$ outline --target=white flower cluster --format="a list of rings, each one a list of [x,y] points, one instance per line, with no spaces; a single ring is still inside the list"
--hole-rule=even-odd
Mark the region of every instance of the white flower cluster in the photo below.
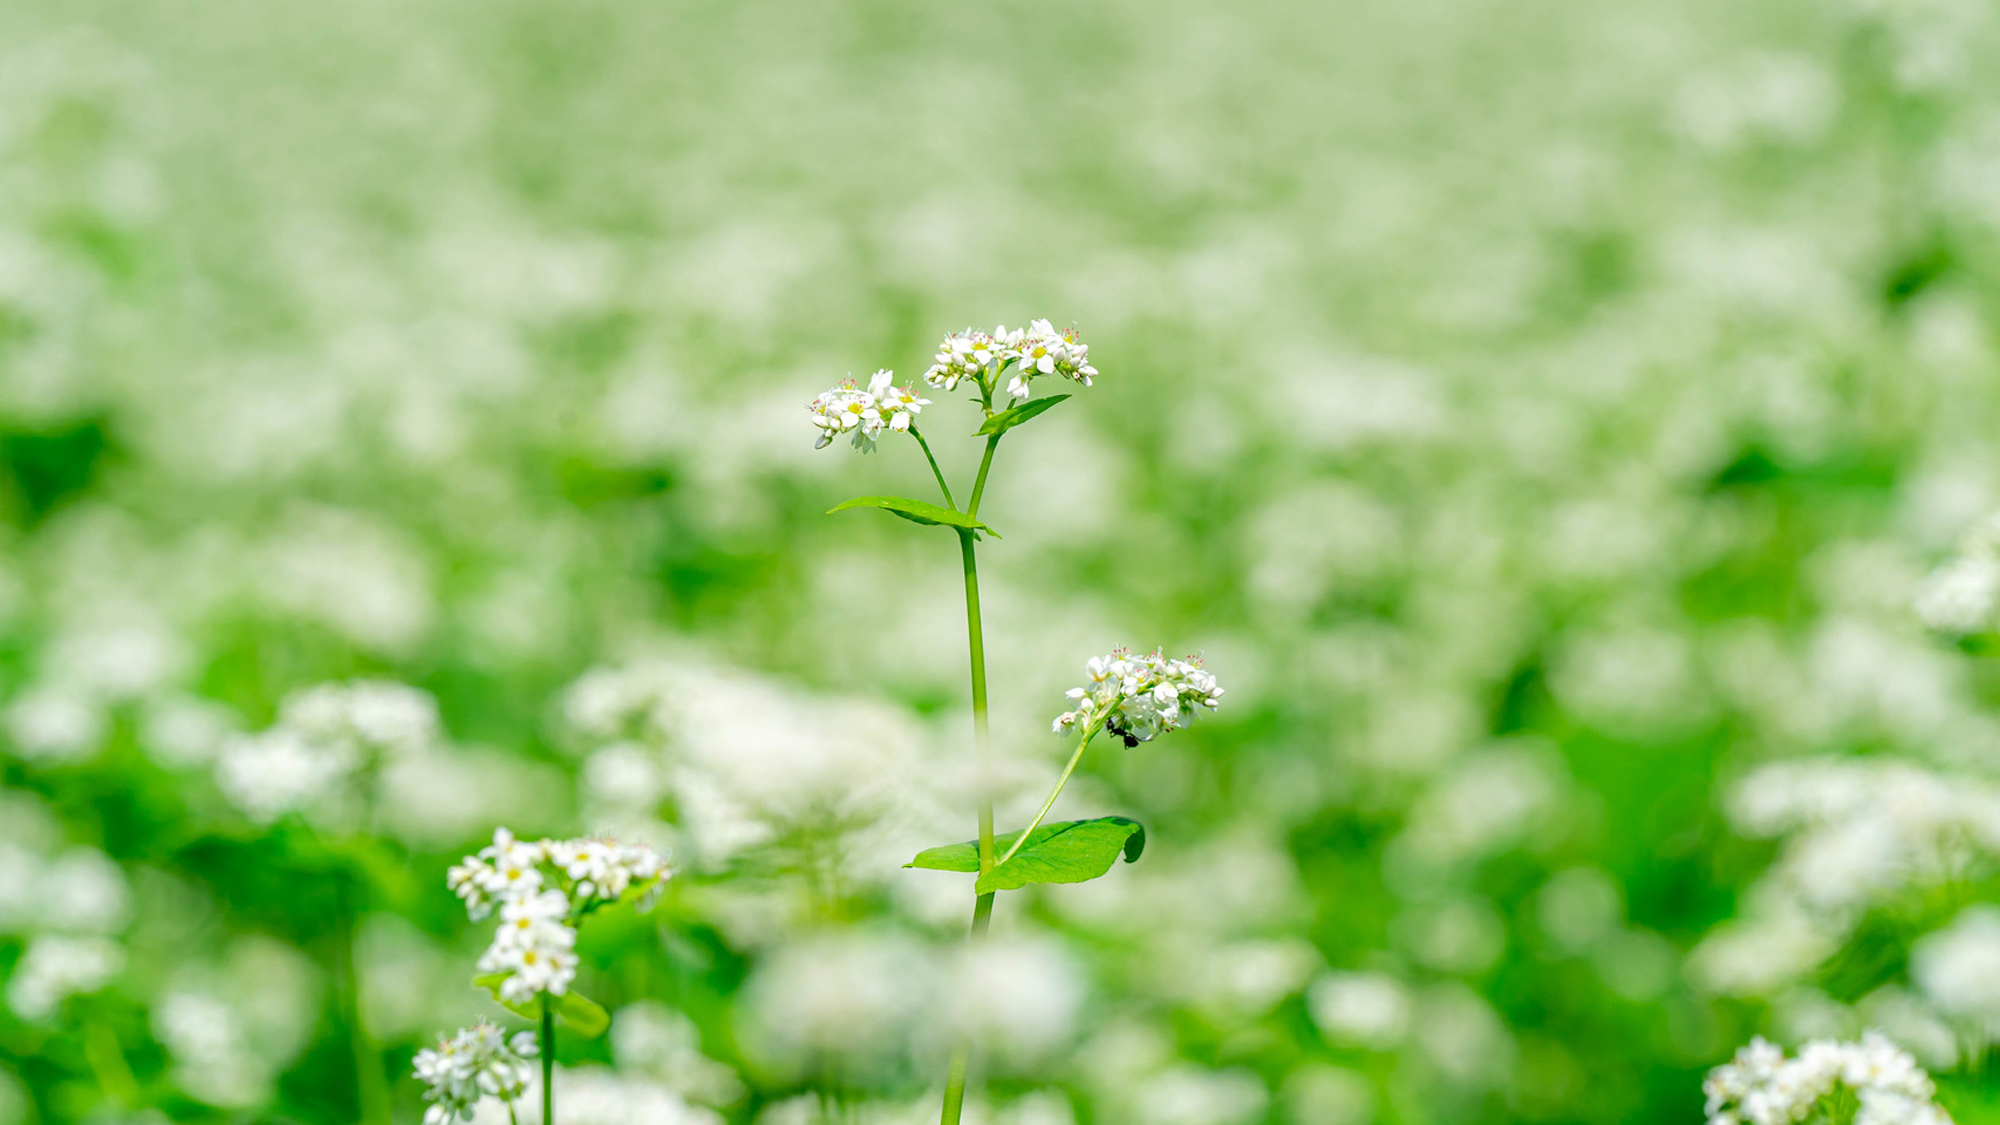
[[[423,1119],[424,1125],[449,1125],[457,1121],[471,1121],[482,1099],[491,1096],[509,1104],[522,1096],[534,1075],[530,1062],[539,1052],[533,1033],[522,1031],[508,1039],[497,1026],[483,1022],[440,1041],[436,1047],[418,1051],[413,1062],[417,1077],[426,1084],[425,1099],[430,1102]]]
[[[1089,686],[1072,689],[1066,695],[1077,707],[1055,718],[1052,729],[1059,734],[1073,728],[1089,729],[1099,725],[1124,739],[1128,747],[1154,738],[1160,733],[1189,726],[1201,709],[1217,707],[1223,691],[1196,656],[1185,659],[1166,658],[1159,649],[1147,656],[1136,656],[1121,647],[1105,656],[1092,658],[1086,663],[1091,680]]]
[[[294,693],[282,703],[277,723],[263,733],[234,739],[217,759],[217,782],[227,797],[256,820],[270,822],[289,812],[302,809],[347,784],[367,768],[421,753],[441,739],[435,699],[421,690],[387,680],[323,684]]]
[[[116,941],[106,937],[45,934],[35,937],[14,967],[5,991],[9,1008],[27,1020],[40,1020],[51,1017],[68,996],[93,992],[105,986],[123,971],[126,961],[125,949]]]
[[[1759,1037],[1738,1052],[1733,1061],[1713,1070],[1704,1083],[1710,1125],[1787,1125],[1804,1120],[1842,1085],[1853,1093],[1860,1106],[1853,1119],[1856,1125],[1949,1125],[1950,1117],[1932,1102],[1935,1086],[1911,1056],[1879,1033],[1868,1032],[1858,1042],[1812,1041],[1795,1058],[1787,1059],[1781,1049]]]
[[[508,1002],[523,1003],[542,992],[562,995],[575,975],[576,922],[592,909],[617,900],[635,886],[644,889],[639,908],[650,908],[670,876],[663,858],[648,847],[594,838],[525,842],[500,827],[489,846],[450,869],[447,882],[476,920],[488,916],[498,906],[502,919],[491,944],[477,964],[482,973],[506,973],[499,992]]]
[[[1010,330],[1001,325],[990,334],[969,329],[946,337],[924,378],[932,385],[949,392],[968,376],[983,385],[1011,361],[1019,364],[1006,390],[1011,398],[1022,401],[1031,396],[1030,383],[1038,375],[1057,374],[1089,387],[1098,372],[1088,361],[1088,346],[1078,341],[1074,329],[1056,330],[1047,319],[1037,319],[1026,328]]]
[[[1920,619],[1931,629],[1950,634],[1967,635],[1993,630],[1998,622],[1995,611],[2000,611],[2000,515],[1985,521],[1961,546],[1958,555],[1937,569],[1923,582],[1913,605]]]
[[[864,391],[850,377],[809,403],[813,425],[821,431],[814,448],[825,448],[839,435],[851,434],[854,446],[868,453],[884,432],[906,433],[910,430],[916,417],[931,400],[918,397],[910,386],[893,387],[893,372],[883,369],[875,372]]]

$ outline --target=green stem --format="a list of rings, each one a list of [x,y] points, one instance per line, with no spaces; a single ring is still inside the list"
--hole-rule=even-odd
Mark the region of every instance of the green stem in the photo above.
[[[994,815],[990,792],[991,755],[985,661],[974,537],[968,529],[959,532],[964,570],[975,742],[978,755],[978,855],[981,875],[994,867]],[[949,1067],[940,1125],[957,1125],[961,1117],[971,1045],[963,1036],[954,1047]],[[994,904],[994,894],[977,895],[970,933],[972,941],[981,940],[987,933]],[[976,511],[979,491],[983,485],[997,439],[990,437],[970,510]]]
[[[957,510],[951,491],[927,442],[913,424],[909,432],[916,439],[928,461],[938,485],[949,507]]]
[[[92,1021],[85,1030],[83,1047],[86,1060],[99,1084],[100,1089],[122,1108],[135,1111],[143,1102],[143,1094],[124,1054],[115,1032],[104,1023]]]
[[[1081,736],[1076,748],[1053,789],[1030,824],[1020,834],[1013,844],[994,866],[1003,864],[1019,851],[1030,835],[1043,821],[1067,783],[1090,742],[1101,727],[1093,726]]]
[[[553,1108],[553,1074],[555,1058],[555,1022],[554,1009],[549,993],[543,992],[541,999],[541,1009],[539,1047],[542,1070],[542,1125],[554,1125]]]
[[[969,503],[966,512],[976,518],[995,451],[1002,435],[995,434],[988,437]],[[968,581],[972,572],[968,570]]]
[[[950,1059],[940,1125],[959,1125],[970,1060],[971,1044],[968,1036],[962,1035],[954,1046]],[[977,897],[970,935],[974,942],[982,940],[988,931],[995,895],[991,892]]]
[[[357,871],[345,871],[340,876],[340,912],[335,938],[336,973],[343,1017],[348,1023],[352,1062],[355,1069],[361,1122],[365,1125],[386,1125],[390,1120],[390,1094],[379,1051],[367,1029],[362,1011],[361,992],[362,985],[354,952],[355,940],[354,926],[358,895],[356,886],[363,877]]]

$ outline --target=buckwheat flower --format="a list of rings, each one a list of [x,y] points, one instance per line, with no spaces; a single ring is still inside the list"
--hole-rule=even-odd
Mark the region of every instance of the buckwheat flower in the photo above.
[[[539,1054],[534,1035],[523,1030],[509,1039],[493,1024],[481,1023],[440,1041],[437,1046],[419,1051],[412,1062],[417,1076],[427,1087],[423,1098],[432,1104],[425,1110],[424,1125],[450,1125],[454,1122],[472,1120],[481,1101],[488,1096],[510,1103],[524,1095],[534,1074],[530,1061]]]
[[[490,895],[503,899],[531,894],[540,888],[544,877],[538,866],[548,856],[544,843],[528,843],[517,840],[505,827],[495,829],[493,843],[479,852],[477,857],[491,865],[484,875],[483,888]]]
[[[914,423],[914,419],[931,400],[918,397],[911,386],[893,387],[893,372],[885,369],[877,371],[871,379],[869,393],[874,397],[886,428],[895,432],[907,432]]]
[[[818,396],[809,406],[812,424],[821,431],[815,445],[816,449],[830,445],[836,436],[852,434],[856,448],[869,448],[875,432],[880,432],[880,413],[871,394],[861,390],[850,377]]]
[[[854,445],[865,452],[872,450],[877,439],[886,431],[901,433],[908,432],[916,416],[930,400],[918,397],[910,387],[893,387],[893,372],[885,369],[876,371],[864,391],[850,378],[816,398],[810,406],[813,424],[822,431],[814,448],[824,448],[839,434],[851,435]]]
[[[1869,1031],[1857,1042],[1815,1041],[1789,1061],[1779,1048],[1757,1037],[1728,1063],[1712,1071],[1704,1082],[1707,1116],[1712,1125],[1790,1125],[1826,1108],[1821,1103],[1844,1085],[1858,1101],[1857,1125],[1949,1125],[1950,1117],[1932,1102],[1935,1086],[1911,1056],[1880,1034]]]
[[[1031,380],[1040,375],[1057,374],[1089,387],[1098,371],[1088,363],[1088,346],[1079,342],[1073,329],[1058,331],[1044,318],[1032,322],[1012,346],[1020,363],[1006,390],[1013,399],[1024,400],[1031,396]]]
[[[494,881],[497,874],[495,867],[477,856],[467,856],[458,864],[450,868],[447,874],[447,885],[466,905],[470,919],[479,920],[490,914],[496,901],[487,889]]]
[[[565,922],[570,907],[566,897],[560,891],[549,891],[537,896],[519,898],[502,905],[503,919],[489,947],[476,964],[480,973],[507,973],[499,988],[502,999],[523,1004],[541,992],[563,995],[575,975],[577,959],[574,953],[576,930]]]
[[[623,844],[607,839],[587,838],[567,841],[551,842],[548,846],[551,860],[576,882],[575,891],[580,898],[614,900],[623,895],[633,884],[663,877],[666,871],[665,860],[645,845]]]
[[[954,390],[962,379],[970,378],[977,382],[983,380],[983,373],[998,361],[994,339],[991,335],[969,329],[947,336],[935,356],[933,364],[924,375],[925,382],[944,391]]]
[[[1150,740],[1164,731],[1186,728],[1202,710],[1216,708],[1223,691],[1196,656],[1185,659],[1167,658],[1158,650],[1148,656],[1136,656],[1122,648],[1087,662],[1091,683],[1066,693],[1076,708],[1057,717],[1052,728],[1057,733],[1100,726],[1123,739],[1129,747]]]

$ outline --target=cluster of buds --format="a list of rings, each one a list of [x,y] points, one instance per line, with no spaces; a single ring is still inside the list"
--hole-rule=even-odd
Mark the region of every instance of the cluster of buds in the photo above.
[[[916,416],[930,400],[918,397],[909,386],[893,387],[893,372],[885,369],[875,372],[864,391],[850,378],[818,396],[809,406],[813,425],[821,431],[814,448],[825,448],[839,435],[850,434],[854,445],[865,452],[872,450],[876,441],[885,431],[901,433],[910,431]]]
[[[968,376],[983,386],[990,386],[989,380],[1011,361],[1019,364],[1006,390],[1011,399],[1024,400],[1031,396],[1031,380],[1040,375],[1057,374],[1089,387],[1097,372],[1088,359],[1088,346],[1079,342],[1074,329],[1056,330],[1047,319],[1037,319],[1024,329],[1007,330],[1003,325],[990,334],[969,329],[946,337],[924,377],[931,385],[949,392]]]
[[[1787,1125],[1806,1120],[1843,1086],[1853,1093],[1859,1107],[1854,1120],[1867,1125],[1950,1125],[1950,1117],[1933,1103],[1935,1085],[1909,1054],[1878,1033],[1869,1032],[1858,1042],[1813,1041],[1803,1048],[1796,1058],[1787,1059],[1782,1049],[1759,1037],[1740,1050],[1731,1062],[1712,1071],[1704,1083],[1709,1125]]]
[[[495,1097],[508,1104],[523,1096],[533,1076],[530,1061],[539,1051],[533,1033],[517,1032],[510,1041],[497,1026],[483,1022],[440,1041],[436,1047],[420,1050],[413,1059],[416,1076],[426,1084],[425,1099],[431,1103],[424,1112],[423,1125],[453,1125],[454,1121],[473,1121],[482,1098]]]
[[[1075,708],[1057,717],[1052,728],[1058,734],[1074,729],[1103,728],[1123,739],[1128,747],[1153,739],[1160,733],[1190,726],[1200,710],[1217,708],[1223,691],[1197,657],[1167,659],[1160,650],[1140,657],[1122,648],[1087,662],[1090,683],[1066,693]]]
[[[499,909],[502,921],[490,946],[478,963],[480,972],[506,974],[498,987],[503,1000],[522,1004],[541,992],[563,995],[576,972],[576,923],[587,913],[639,889],[639,909],[650,909],[670,876],[663,858],[647,847],[602,839],[520,841],[504,828],[496,830],[491,844],[450,869],[447,882],[477,920]]]

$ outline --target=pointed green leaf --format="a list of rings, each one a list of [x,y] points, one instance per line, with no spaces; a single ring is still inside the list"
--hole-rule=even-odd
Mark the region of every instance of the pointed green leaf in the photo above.
[[[1018,852],[975,882],[976,893],[1017,889],[1032,883],[1072,883],[1088,881],[1104,875],[1122,854],[1127,863],[1136,861],[1144,850],[1145,831],[1139,823],[1126,817],[1112,816],[1089,820],[1048,823],[1038,826]],[[933,848],[918,854],[906,867],[977,873],[979,868],[976,840]],[[995,838],[995,854],[1004,854],[1021,834],[1016,832]]]
[[[550,996],[557,1016],[569,1027],[588,1038],[600,1036],[609,1028],[610,1016],[603,1007],[572,988],[559,996]],[[507,1001],[500,996],[500,986],[507,978],[507,973],[491,973],[473,977],[473,985],[488,991],[496,1002],[515,1014],[530,1021],[540,1020],[540,997],[524,1004]]]
[[[829,514],[857,508],[878,508],[919,524],[951,527],[1000,536],[988,526],[964,513],[913,499],[881,496],[869,496],[849,500],[829,510]]]
[[[1067,394],[1060,394],[1043,398],[1030,400],[1011,407],[988,418],[976,432],[974,436],[996,436],[1035,417],[1071,396]]]

